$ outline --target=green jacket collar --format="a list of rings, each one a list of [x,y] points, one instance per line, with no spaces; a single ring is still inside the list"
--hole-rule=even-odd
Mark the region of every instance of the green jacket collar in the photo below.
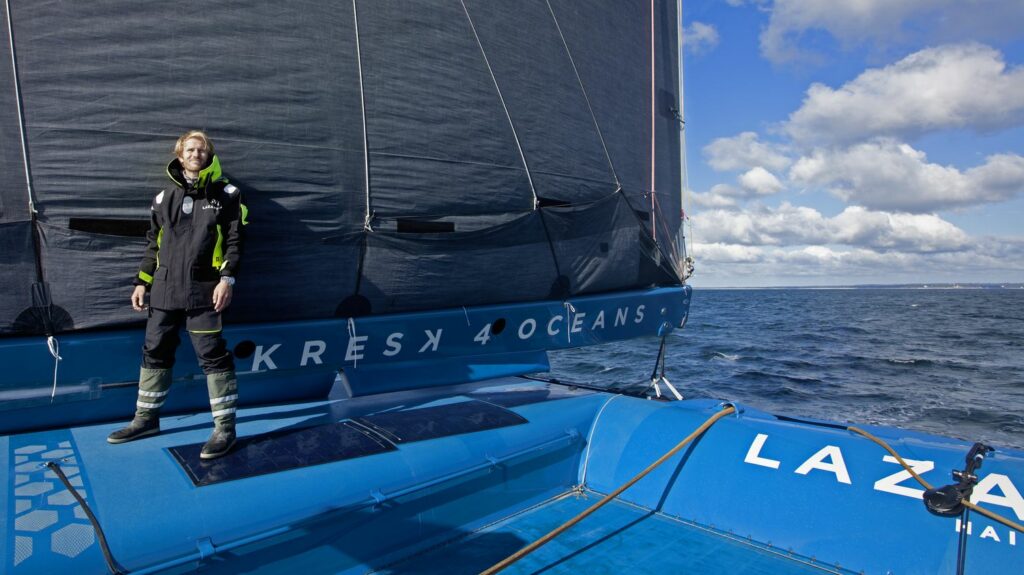
[[[218,158],[215,154],[211,159],[207,167],[200,171],[197,186],[197,188],[202,189],[206,187],[210,182],[224,180]],[[188,187],[183,174],[180,162],[177,158],[170,160],[166,170],[168,177],[179,187],[186,189]]]

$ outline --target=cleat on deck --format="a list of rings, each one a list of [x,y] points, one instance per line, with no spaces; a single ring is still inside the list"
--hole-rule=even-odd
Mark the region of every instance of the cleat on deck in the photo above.
[[[201,451],[200,459],[214,459],[226,455],[234,445],[236,440],[236,435],[234,430],[225,430],[215,429]]]
[[[144,418],[136,417],[124,428],[110,434],[107,439],[108,443],[113,444],[119,444],[150,436],[160,434],[160,426],[158,418]]]

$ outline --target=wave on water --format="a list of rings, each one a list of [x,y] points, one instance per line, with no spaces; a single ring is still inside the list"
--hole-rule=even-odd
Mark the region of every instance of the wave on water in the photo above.
[[[675,330],[666,347],[667,375],[685,396],[727,399],[764,411],[798,417],[895,426],[939,435],[991,442],[996,446],[1024,448],[1024,323],[1024,290],[933,291],[877,289],[831,290],[793,290],[695,290],[692,302],[694,317],[684,330]],[[653,339],[551,353],[553,374],[567,368],[572,379],[595,381],[601,385],[620,385],[648,378],[656,344]]]

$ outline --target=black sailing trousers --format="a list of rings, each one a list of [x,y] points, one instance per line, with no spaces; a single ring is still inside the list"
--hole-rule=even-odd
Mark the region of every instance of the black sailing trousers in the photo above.
[[[175,353],[180,341],[179,331],[182,326],[186,327],[201,367],[206,375],[234,371],[233,358],[222,335],[221,314],[210,308],[191,310],[167,310],[155,309],[151,307],[147,324],[143,352],[143,367],[150,369],[171,369],[175,361]]]

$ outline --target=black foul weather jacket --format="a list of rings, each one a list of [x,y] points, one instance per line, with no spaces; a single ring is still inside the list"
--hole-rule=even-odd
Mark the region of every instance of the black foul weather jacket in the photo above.
[[[183,176],[180,163],[176,158],[167,166],[167,174],[174,185],[156,194],[151,207],[151,224],[147,236],[147,246],[134,284],[150,286],[150,304],[153,308],[167,310],[184,309],[188,310],[213,307],[212,294],[221,276],[237,276],[243,241],[243,227],[246,223],[247,211],[241,200],[241,191],[222,177],[218,158],[213,156],[208,167],[201,171],[196,182],[190,186]]]

